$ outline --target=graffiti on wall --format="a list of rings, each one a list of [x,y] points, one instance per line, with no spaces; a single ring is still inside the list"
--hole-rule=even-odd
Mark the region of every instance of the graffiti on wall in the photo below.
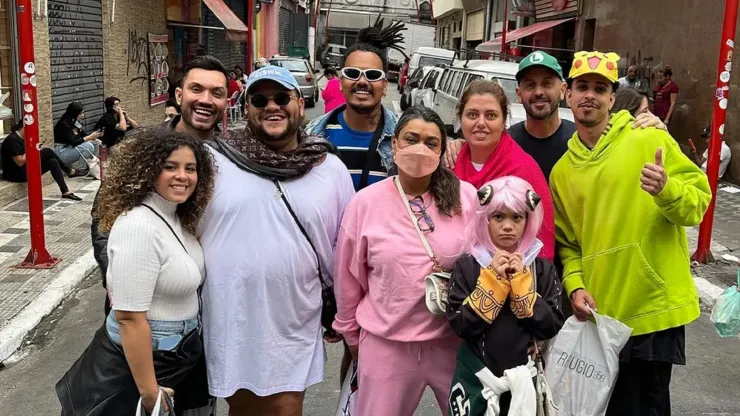
[[[637,68],[638,89],[645,91],[651,91],[654,86],[660,79],[658,72],[665,67],[661,59],[656,59],[652,56],[643,56],[642,51],[637,49],[637,52],[629,52],[621,54],[621,59],[619,63],[619,72],[620,76],[626,76],[629,67],[633,65]]]
[[[140,81],[143,87],[149,80],[148,40],[144,33],[139,33],[135,30],[129,30],[128,44],[127,49],[127,69],[126,74],[130,77],[130,83]]]

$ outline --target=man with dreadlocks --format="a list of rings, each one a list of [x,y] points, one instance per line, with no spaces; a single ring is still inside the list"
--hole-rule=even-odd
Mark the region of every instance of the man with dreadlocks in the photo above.
[[[325,354],[320,324],[330,328],[333,315],[322,313],[322,299],[329,299],[335,243],[345,208],[354,194],[349,172],[332,150],[333,146],[322,138],[307,136],[300,125],[304,115],[304,101],[295,78],[286,68],[268,65],[249,75],[246,87],[248,106],[245,130],[224,134],[210,143],[218,170],[212,199],[204,215],[200,230],[208,277],[202,289],[204,339],[210,394],[227,399],[230,415],[283,416],[302,415],[305,388],[323,381]]]
[[[340,152],[341,158],[351,173],[355,189],[359,190],[386,177],[393,164],[391,140],[397,121],[397,117],[392,110],[384,107],[381,102],[387,93],[386,58],[387,49],[395,49],[405,54],[399,45],[404,38],[400,32],[407,29],[401,22],[396,22],[383,29],[383,21],[379,15],[374,25],[363,29],[359,32],[358,41],[346,50],[342,59],[340,77],[340,85],[346,104],[340,106],[321,117],[313,120],[306,128],[308,134],[324,137],[335,145]],[[340,370],[340,382],[343,383],[352,360],[346,343]]]
[[[306,127],[307,133],[324,137],[339,148],[342,160],[350,171],[354,182],[355,189],[359,190],[386,177],[388,171],[393,165],[391,138],[397,119],[393,111],[382,106],[381,102],[387,93],[386,61],[385,56],[387,49],[392,48],[403,52],[399,45],[403,38],[400,32],[406,29],[399,21],[383,29],[383,20],[378,18],[373,26],[362,29],[358,36],[358,42],[349,47],[344,54],[341,65],[340,84],[346,103],[321,117],[314,120]]]

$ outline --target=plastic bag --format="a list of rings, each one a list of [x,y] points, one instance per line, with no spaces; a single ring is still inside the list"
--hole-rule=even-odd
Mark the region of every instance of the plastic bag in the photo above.
[[[358,416],[357,407],[358,388],[357,377],[357,368],[358,366],[357,361],[353,361],[346,376],[341,388],[339,401],[336,413],[336,416]]]
[[[593,312],[595,323],[590,321],[581,322],[574,315],[568,319],[561,330],[551,343],[547,356],[545,374],[551,390],[553,401],[557,409],[556,415],[579,416],[604,416],[618,374],[619,364],[619,354],[631,335],[632,329],[615,319]]]
[[[716,332],[722,337],[737,337],[740,333],[740,270],[738,273],[738,284],[727,288],[718,298],[712,310],[711,319],[714,325]]]
[[[160,387],[160,393],[158,396],[152,411],[151,413],[147,413],[144,408],[141,397],[139,400],[136,411],[136,416],[143,416],[147,415],[156,416],[175,416],[174,410],[174,401],[166,391]],[[168,411],[164,413],[162,404],[163,400],[168,406]]]

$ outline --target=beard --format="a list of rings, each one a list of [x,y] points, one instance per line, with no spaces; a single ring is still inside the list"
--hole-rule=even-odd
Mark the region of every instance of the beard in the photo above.
[[[249,128],[259,140],[266,144],[283,141],[289,138],[297,132],[301,125],[301,117],[288,113],[287,114],[287,125],[283,131],[278,133],[268,132],[263,126],[260,120],[261,117],[264,118],[268,115],[249,116],[248,123]]]
[[[528,102],[523,102],[523,106],[528,116],[535,120],[544,120],[548,118],[555,113],[558,109],[559,105],[559,101],[550,100],[549,107],[542,110],[536,110],[533,105],[533,99]]]
[[[220,119],[215,115],[219,113],[215,109],[211,109],[211,111],[214,111],[213,121],[207,124],[199,124],[195,122],[195,118],[194,109],[189,105],[183,105],[181,111],[182,109],[181,119],[189,126],[194,130],[199,131],[211,131],[215,129]]]
[[[352,95],[359,91],[363,91],[368,92],[373,99],[372,101],[364,101],[360,103],[353,103],[351,98],[346,100],[347,106],[357,113],[360,114],[370,114],[380,107],[381,103],[381,99],[375,100],[375,92],[373,87],[369,84],[362,84],[354,86],[350,91]]]

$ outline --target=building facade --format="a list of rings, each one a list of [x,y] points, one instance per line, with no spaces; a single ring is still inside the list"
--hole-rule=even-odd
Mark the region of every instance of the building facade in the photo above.
[[[247,31],[233,25],[240,20],[221,0],[207,0],[221,18],[214,21],[199,0],[49,0],[46,2],[32,2],[32,8],[40,4],[49,6],[41,10],[33,9],[33,27],[36,68],[40,142],[49,145],[53,143],[52,127],[72,101],[81,101],[85,109],[84,129],[90,131],[104,111],[104,98],[110,96],[118,96],[129,115],[145,126],[159,123],[165,118],[163,105],[173,92],[184,62],[195,56],[210,52],[223,60],[227,65],[244,64],[245,43],[239,41],[225,42],[226,38],[244,40]],[[0,108],[0,139],[10,132],[11,121],[20,111],[17,32],[15,20],[15,0],[0,0],[0,94],[4,99]]]
[[[673,72],[673,78],[680,90],[674,116],[669,129],[674,138],[684,146],[691,137],[701,153],[706,147],[706,143],[697,137],[702,130],[710,124],[714,101],[725,98],[725,93],[715,91],[724,5],[723,0],[674,0],[668,8],[664,2],[656,0],[621,0],[617,2],[605,0],[583,0],[582,12],[577,22],[575,49],[593,49],[616,52],[621,56],[620,75],[624,75],[628,66],[632,64],[638,65],[638,72],[651,91],[658,81],[658,71],[669,64]],[[731,76],[724,138],[732,150],[733,157],[725,178],[740,184],[740,102],[738,64],[737,60],[731,64]]]

